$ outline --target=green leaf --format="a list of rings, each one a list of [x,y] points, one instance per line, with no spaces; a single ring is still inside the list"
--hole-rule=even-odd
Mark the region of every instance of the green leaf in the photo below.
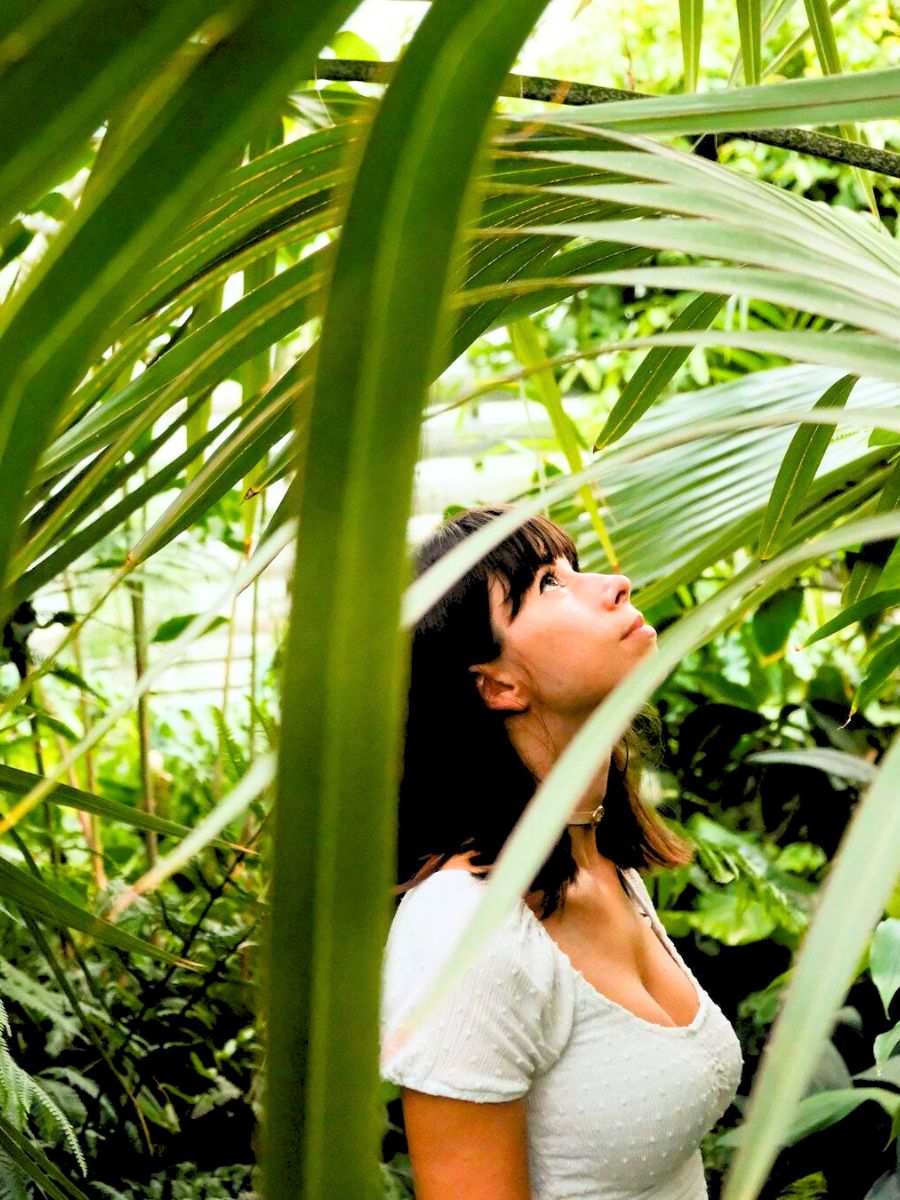
[[[48,798],[50,802],[62,806],[96,814],[134,828],[152,830],[161,834],[180,839],[189,834],[189,829],[185,826],[114,800],[93,794],[63,783],[58,783]],[[44,777],[0,763],[0,791],[15,795],[25,795],[37,784],[41,782]],[[231,848],[231,842],[219,842],[220,848]]]
[[[900,1021],[892,1029],[877,1036],[874,1042],[874,1056],[876,1065],[880,1066],[890,1058],[894,1049],[900,1044]]]
[[[860,558],[854,565],[848,582],[842,594],[842,603],[852,604],[871,594],[877,587],[882,576],[884,568],[891,552],[891,543],[887,542],[876,548],[869,547],[865,556]],[[900,457],[895,463],[891,474],[884,485],[876,506],[876,512],[888,512],[900,507]]]
[[[900,624],[878,638],[871,648],[874,652],[868,662],[865,674],[859,685],[850,710],[850,715],[865,707],[881,693],[889,682],[896,683],[897,677],[896,673],[900,663]]]
[[[877,769],[865,759],[843,751],[821,747],[811,747],[796,750],[760,751],[747,756],[747,762],[778,763],[805,766],[822,771],[853,782],[869,784],[875,779]]]
[[[703,22],[703,0],[679,0],[680,30],[684,68],[684,89],[687,93],[696,91],[699,69],[699,64]]]
[[[813,480],[834,433],[834,426],[810,426],[797,429],[779,470],[761,526],[758,553],[761,560],[771,557],[772,553],[783,545],[788,537],[791,526],[803,504],[808,489]],[[858,377],[847,374],[830,387],[817,402],[816,407],[844,407]]]
[[[887,1017],[891,1002],[900,985],[900,919],[888,918],[879,923],[873,936],[870,949],[869,962],[871,975],[882,1001],[885,1013]]]
[[[761,59],[761,35],[762,17],[760,0],[736,0],[741,44],[741,57],[746,85],[758,85],[760,81]]]
[[[803,875],[817,871],[829,861],[825,852],[820,846],[807,842],[793,842],[782,848],[775,861],[775,865],[780,869]]]
[[[130,953],[146,956],[190,969],[202,969],[199,964],[156,946],[121,929],[75,904],[32,875],[0,857],[0,888],[5,897],[38,916],[45,918],[57,926],[73,928],[87,934],[100,943]]]
[[[825,125],[854,120],[896,119],[900,97],[900,68],[891,67],[820,79],[804,79],[703,93],[613,102],[580,107],[572,111],[554,112],[546,118],[558,125],[595,123],[603,129],[619,128],[650,133],[705,133],[759,129],[775,126]],[[531,122],[539,118],[531,113],[520,119]]]
[[[152,643],[161,643],[173,641],[179,637],[184,631],[200,614],[190,613],[169,618],[160,624],[152,638],[150,639]],[[218,616],[210,622],[204,633],[208,633],[228,623],[228,619],[222,616]]]
[[[343,29],[332,38],[329,44],[336,58],[366,61],[379,61],[380,57],[374,46],[352,30]]]
[[[799,1102],[791,1127],[784,1144],[790,1146],[818,1131],[842,1120],[867,1100],[876,1100],[893,1117],[900,1108],[900,1096],[882,1088],[871,1087],[824,1090],[804,1098]]]
[[[872,594],[846,608],[836,616],[821,626],[805,641],[804,646],[808,646],[868,616],[891,609],[900,604],[900,587]]]
[[[5,1115],[0,1114],[0,1148],[51,1200],[89,1200],[47,1156],[35,1141],[27,1137],[8,1121]]]
[[[755,640],[765,661],[770,661],[780,656],[785,649],[790,632],[802,612],[804,595],[803,589],[799,587],[792,587],[777,593],[763,602],[753,614],[752,627]]]
[[[600,433],[595,440],[594,449],[598,450],[620,438],[647,410],[662,392],[691,352],[689,348],[661,348],[649,351],[619,395]],[[725,296],[701,294],[690,302],[668,326],[669,330],[708,329],[725,302]]]
[[[406,551],[406,529],[423,404],[451,326],[443,302],[462,272],[459,237],[479,196],[472,183],[492,107],[519,47],[544,7],[544,0],[434,0],[405,51],[372,125],[345,215],[317,351],[316,375],[298,468],[299,531],[290,630],[286,646],[267,982],[268,1055],[266,1196],[271,1200],[368,1195],[374,1187],[368,1158],[381,1137],[381,1116],[371,1101],[378,1085],[377,998],[391,872],[395,768],[402,704],[404,638],[398,620]],[[338,882],[361,853],[370,866],[350,889]],[[371,496],[379,496],[379,520],[372,523]]]

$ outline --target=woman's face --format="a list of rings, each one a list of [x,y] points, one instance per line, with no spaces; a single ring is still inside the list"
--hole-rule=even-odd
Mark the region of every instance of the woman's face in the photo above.
[[[512,622],[509,607],[503,603],[504,591],[499,579],[492,580],[490,591],[491,623],[503,652],[491,663],[469,668],[477,677],[479,690],[489,707],[514,711],[537,705],[542,711],[564,717],[581,717],[592,711],[637,662],[656,649],[656,631],[645,623],[628,633],[640,615],[630,602],[631,582],[626,576],[576,572],[564,556],[553,564],[540,567]]]

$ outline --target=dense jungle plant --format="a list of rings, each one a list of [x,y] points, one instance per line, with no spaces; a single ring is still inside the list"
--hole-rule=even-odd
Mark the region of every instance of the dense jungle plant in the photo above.
[[[4,303],[0,337],[0,574],[8,650],[24,667],[1,706],[17,723],[92,614],[76,613],[57,651],[29,668],[21,650],[36,616],[30,601],[160,496],[168,501],[106,566],[105,590],[140,586],[139,570],[239,483],[248,497],[287,481],[285,498],[263,523],[256,501],[246,504],[244,539],[253,550],[216,606],[194,616],[121,703],[112,703],[76,742],[31,773],[6,765],[2,892],[39,940],[43,922],[68,929],[74,956],[85,935],[160,972],[195,965],[179,929],[150,931],[142,897],[184,870],[204,845],[235,856],[246,849],[224,837],[274,778],[270,756],[234,771],[235,788],[192,829],[78,784],[74,766],[278,551],[295,541],[291,623],[285,644],[263,1014],[267,1049],[261,1146],[266,1197],[377,1196],[384,1185],[375,1163],[384,1128],[377,1068],[377,1007],[394,846],[394,788],[409,626],[472,561],[534,510],[564,511],[586,569],[625,567],[663,629],[658,651],[601,706],[534,798],[504,851],[477,918],[426,1005],[434,1003],[531,877],[596,764],[649,696],[716,636],[752,621],[771,658],[805,572],[847,564],[836,619],[866,630],[866,659],[846,708],[866,712],[890,684],[900,653],[891,607],[896,605],[900,503],[897,245],[883,226],[869,169],[900,176],[898,156],[865,145],[852,122],[897,118],[900,68],[842,74],[829,6],[810,0],[805,15],[825,77],[770,82],[762,51],[789,14],[788,4],[738,5],[744,86],[697,93],[701,8],[681,5],[686,94],[636,100],[556,88],[524,111],[494,111],[500,92],[527,93],[506,74],[545,4],[540,0],[433,0],[380,99],[336,93],[302,134],[284,142],[279,113],[353,3],[43,1],[9,8],[0,25],[1,199],[5,259],[22,262]],[[724,1198],[759,1195],[900,870],[899,744],[878,736],[878,759],[823,884],[759,1066]],[[500,382],[533,381],[570,467],[408,589],[406,524],[428,388],[478,337],[503,326],[521,365]],[[95,907],[34,861],[38,804],[48,816],[47,846],[58,807],[114,819],[180,844]],[[679,293],[668,328],[550,356],[531,315],[592,287],[609,287]],[[871,215],[810,200],[717,162],[713,136],[739,133],[858,165]],[[561,404],[557,369],[623,349],[648,351],[593,434],[589,468]],[[737,830],[695,822],[711,879],[723,884],[722,863],[765,893],[766,871]],[[6,1116],[0,1125],[4,1153],[49,1196],[79,1197],[79,1188]],[[693,348],[714,346],[743,355],[744,375],[689,396],[666,388]],[[210,391],[238,375],[242,401],[212,425]],[[59,218],[45,252],[29,256],[29,211]],[[737,329],[727,299],[767,306],[771,320]],[[91,1016],[59,970],[54,980],[108,1055]],[[221,288],[240,271],[245,294],[226,307]],[[840,124],[840,140],[795,127]],[[810,314],[811,323],[777,319],[783,311]]]

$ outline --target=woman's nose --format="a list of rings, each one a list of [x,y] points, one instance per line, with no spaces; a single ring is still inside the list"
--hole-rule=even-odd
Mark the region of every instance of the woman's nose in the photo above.
[[[630,579],[623,575],[609,575],[607,579],[606,602],[611,607],[617,607],[627,602],[630,596],[632,587]]]

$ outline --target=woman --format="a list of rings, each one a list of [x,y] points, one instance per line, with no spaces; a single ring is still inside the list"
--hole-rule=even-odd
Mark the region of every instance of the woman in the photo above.
[[[401,902],[393,918],[383,966],[381,1075],[399,1084],[417,1200],[701,1200],[708,1196],[698,1142],[730,1105],[741,1077],[742,1055],[732,1026],[686,966],[660,923],[637,868],[689,863],[693,851],[640,801],[634,772],[641,739],[633,728],[599,770],[518,907],[499,927],[439,1011],[399,1048],[389,1053],[392,1032],[441,967],[482,896],[485,875],[539,783],[598,703],[656,644],[656,636],[630,602],[631,582],[623,575],[581,574],[574,542],[555,522],[535,516],[488,554],[420,620],[413,637],[398,845]],[[481,506],[459,513],[440,527],[418,551],[417,573],[510,506]]]

